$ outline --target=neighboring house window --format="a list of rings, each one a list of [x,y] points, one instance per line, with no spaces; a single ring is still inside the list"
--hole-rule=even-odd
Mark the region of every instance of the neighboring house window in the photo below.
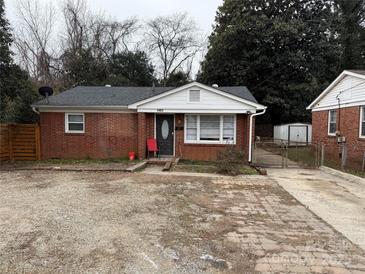
[[[328,124],[328,134],[331,135],[335,135],[337,127],[336,128],[337,114],[336,110],[331,110],[329,111]]]
[[[200,102],[200,90],[189,90],[189,102]]]
[[[205,143],[230,144],[235,143],[235,133],[236,115],[185,115],[185,143]]]
[[[65,132],[68,133],[84,133],[84,114],[82,113],[66,113],[65,116]]]
[[[365,106],[362,106],[360,109],[360,136],[361,138],[365,138]]]

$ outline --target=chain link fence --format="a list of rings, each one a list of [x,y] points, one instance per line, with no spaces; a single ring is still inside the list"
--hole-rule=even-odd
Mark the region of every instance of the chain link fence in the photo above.
[[[365,177],[365,145],[354,145],[343,143],[326,144],[322,143],[316,143],[296,142],[290,141],[290,144],[285,140],[269,138],[258,138],[254,144],[253,163],[259,166],[268,167],[277,167],[288,168],[292,167],[313,168],[318,168],[321,166],[325,166],[351,173],[358,176]]]

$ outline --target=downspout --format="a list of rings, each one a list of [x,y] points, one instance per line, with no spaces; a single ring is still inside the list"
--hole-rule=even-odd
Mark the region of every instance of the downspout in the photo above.
[[[40,113],[35,106],[32,106],[32,111],[38,114],[39,116]]]
[[[248,162],[251,163],[252,161],[252,127],[253,117],[257,116],[262,115],[266,112],[267,107],[265,107],[262,112],[257,113],[253,114],[250,115],[249,122],[249,149]]]

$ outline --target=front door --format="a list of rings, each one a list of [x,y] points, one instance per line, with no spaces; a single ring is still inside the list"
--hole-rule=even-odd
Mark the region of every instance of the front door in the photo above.
[[[172,156],[173,154],[174,138],[174,115],[156,115],[156,133],[157,143],[159,147],[160,151],[160,155]]]

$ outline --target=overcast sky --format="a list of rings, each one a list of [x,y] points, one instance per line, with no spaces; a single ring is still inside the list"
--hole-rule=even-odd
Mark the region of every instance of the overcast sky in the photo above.
[[[222,4],[223,0],[86,0],[88,7],[94,12],[98,13],[100,12],[115,19],[123,20],[131,17],[135,17],[141,21],[145,21],[160,15],[167,15],[179,12],[187,12],[190,17],[194,19],[203,36],[208,36],[212,30],[212,26],[218,6]],[[17,25],[17,2],[22,0],[5,0],[6,11],[6,15],[14,29]],[[60,8],[60,0],[37,0],[41,4],[51,2],[54,7],[58,9]],[[196,70],[197,68],[197,64],[195,64]]]

